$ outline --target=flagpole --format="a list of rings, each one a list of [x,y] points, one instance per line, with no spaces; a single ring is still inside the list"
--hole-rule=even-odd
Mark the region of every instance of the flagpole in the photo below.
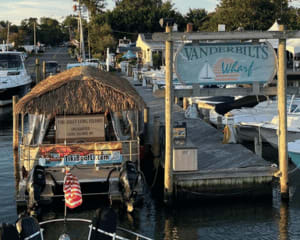
[[[65,234],[66,230],[66,222],[67,210],[66,199],[63,200],[65,200],[64,203],[65,201],[64,208],[64,226],[63,231]],[[65,168],[65,173],[66,175],[67,168]],[[65,183],[65,180],[64,181]]]

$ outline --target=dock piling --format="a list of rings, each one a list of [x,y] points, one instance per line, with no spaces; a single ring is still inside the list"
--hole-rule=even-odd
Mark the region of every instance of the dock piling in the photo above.
[[[46,63],[44,60],[42,64],[42,69],[43,79],[47,78],[46,77]]]
[[[261,137],[255,137],[254,140],[254,146],[255,154],[261,157],[262,157],[262,144]]]
[[[165,80],[166,84],[165,89],[165,133],[166,137],[165,142],[165,157],[164,180],[164,200],[166,203],[170,203],[172,198],[173,190],[173,180],[172,165],[173,145],[173,141],[172,137],[173,133],[172,108],[173,102],[172,84],[173,74],[173,42],[171,39],[172,30],[172,26],[166,25],[166,32],[170,35],[169,39],[165,42],[166,46],[166,71]]]
[[[19,156],[19,148],[18,150],[19,144],[19,113],[18,115],[15,111],[15,107],[17,103],[18,99],[18,97],[17,96],[13,96],[13,152],[14,166],[15,184],[16,191],[17,193],[19,189],[20,175]]]
[[[288,182],[288,168],[287,145],[287,138],[286,134],[287,128],[286,103],[286,39],[279,39],[278,56],[278,81],[277,85],[278,101],[279,128],[278,140],[279,160],[279,165],[281,173],[280,180],[280,188],[281,196],[284,200],[289,198]],[[279,31],[284,31],[284,25],[279,25]]]
[[[217,129],[222,129],[223,127],[222,116],[218,116],[217,119]]]
[[[148,142],[146,141],[148,138],[148,132],[149,116],[149,107],[145,107],[144,110],[144,142]]]
[[[36,77],[35,81],[36,79],[36,84],[40,82],[41,81],[40,68],[40,63],[39,58],[36,58],[35,61],[35,71]]]
[[[153,138],[153,148],[152,150],[154,158],[154,166],[158,168],[160,159],[160,117],[157,115],[155,115],[154,118]]]
[[[188,101],[186,97],[184,97],[183,100],[183,108],[185,111],[188,107]]]

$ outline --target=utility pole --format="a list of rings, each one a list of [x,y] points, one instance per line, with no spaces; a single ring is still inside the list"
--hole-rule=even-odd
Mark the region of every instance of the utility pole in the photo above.
[[[106,69],[108,73],[110,70],[110,51],[108,47],[107,49],[106,64]]]
[[[9,42],[10,38],[9,40],[10,30],[10,23],[8,22],[7,21],[8,25],[7,36],[7,40],[6,44],[7,48],[7,51],[9,51]]]
[[[36,19],[34,22],[34,50],[35,54],[37,54],[36,41]]]
[[[79,7],[78,11],[79,15],[79,19],[80,33],[80,46],[81,58],[84,63],[85,61],[85,51],[84,42],[83,29],[82,24],[81,13],[81,9],[80,0],[78,0]]]

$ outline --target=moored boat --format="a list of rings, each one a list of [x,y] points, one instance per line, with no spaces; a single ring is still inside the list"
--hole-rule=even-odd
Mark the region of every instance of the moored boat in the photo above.
[[[297,168],[300,168],[300,139],[297,139],[297,140],[290,142],[288,142],[288,154],[290,158]]]
[[[257,126],[263,139],[269,143],[275,148],[278,148],[278,137],[277,133],[279,128],[279,118],[277,114],[270,122],[263,123]],[[292,142],[298,139],[300,139],[300,124],[299,126],[300,120],[300,115],[298,114],[287,114],[287,132],[286,136],[287,138],[287,142]]]
[[[12,100],[12,96],[16,95],[20,97],[24,95],[29,91],[32,81],[25,68],[23,54],[20,52],[6,51],[2,51],[0,54],[0,106],[11,104]]]
[[[278,122],[278,117],[277,100],[269,100],[261,102],[252,108],[247,108],[235,109],[229,112],[229,113],[222,117],[222,123],[226,126],[229,122],[235,129],[235,137],[238,142],[249,141],[254,141],[254,138],[262,137],[262,141],[270,143],[273,147],[277,148],[277,136],[276,134]],[[300,99],[292,97],[288,99],[287,103],[288,133],[288,138],[291,142],[297,138],[298,127],[297,120],[299,118],[300,106]],[[214,123],[218,123],[216,122],[217,116],[218,115],[214,114]]]
[[[17,188],[17,204],[26,206],[28,211],[35,215],[44,204],[50,203],[56,198],[63,197],[67,193],[63,187],[66,182],[65,175],[69,172],[77,178],[79,182],[84,203],[85,196],[108,196],[111,201],[117,200],[123,202],[128,211],[132,211],[139,200],[143,197],[145,180],[140,170],[140,146],[139,135],[141,131],[139,124],[139,115],[145,104],[141,98],[126,80],[110,73],[101,72],[93,67],[82,67],[71,69],[48,78],[37,85],[17,103],[14,112],[14,118],[18,118],[18,114],[28,115],[28,130],[25,134],[22,127],[22,142],[19,147],[21,156],[14,155],[15,163],[15,172]],[[18,135],[18,129],[15,129],[15,136]]]
[[[51,239],[68,240],[72,239],[103,240],[115,239],[124,240],[134,239],[145,240],[152,240],[152,239],[143,235],[122,227],[118,226],[117,220],[117,216],[113,208],[109,207],[110,208],[98,209],[95,211],[95,215],[92,220],[80,218],[70,218],[52,219],[38,222],[37,219],[31,216],[23,215],[18,218],[15,224],[2,223],[0,226],[0,240],[18,240],[22,239],[27,240],[44,240]]]

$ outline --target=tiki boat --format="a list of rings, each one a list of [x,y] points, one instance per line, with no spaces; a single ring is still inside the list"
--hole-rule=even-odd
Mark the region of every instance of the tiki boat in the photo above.
[[[66,172],[70,172],[79,179],[83,199],[87,196],[97,196],[108,195],[110,200],[119,200],[123,202],[129,211],[133,210],[135,204],[142,195],[144,190],[144,180],[143,175],[140,171],[140,147],[139,134],[142,130],[139,126],[139,119],[145,104],[141,98],[127,80],[113,74],[103,72],[91,67],[77,67],[49,77],[35,86],[27,95],[14,104],[14,159],[17,195],[17,202],[19,206],[26,205],[29,211],[37,211],[43,204],[50,203],[55,199],[64,196],[63,186]],[[20,145],[18,140],[20,133],[22,137]],[[19,118],[21,118],[21,126],[19,131]]]

